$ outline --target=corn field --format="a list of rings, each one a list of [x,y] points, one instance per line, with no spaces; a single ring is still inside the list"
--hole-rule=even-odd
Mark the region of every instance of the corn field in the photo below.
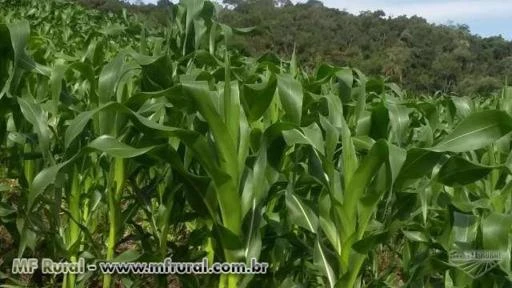
[[[512,287],[511,252],[512,202],[512,87],[505,86],[500,94],[477,98],[441,94],[417,96],[382,78],[367,76],[357,69],[319,63],[316,71],[305,71],[294,55],[284,60],[270,53],[251,59],[230,48],[232,37],[240,34],[250,37],[251,28],[231,28],[217,21],[217,4],[203,0],[183,0],[173,7],[173,16],[166,27],[155,27],[128,13],[117,15],[87,10],[67,1],[0,1],[0,287],[338,287]],[[254,258],[269,264],[266,275],[221,274],[152,275],[83,273],[50,275],[39,273],[20,275],[12,273],[11,266],[14,258],[50,258],[56,261],[75,262],[82,257],[89,265],[99,261],[158,262],[168,257],[180,262],[248,262]],[[453,252],[480,251],[500,251],[501,259],[453,259]]]

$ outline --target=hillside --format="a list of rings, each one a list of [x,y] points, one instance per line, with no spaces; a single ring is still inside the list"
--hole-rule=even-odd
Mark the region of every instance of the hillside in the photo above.
[[[322,62],[343,66],[357,67],[367,74],[375,76],[382,75],[402,85],[412,93],[432,93],[437,91],[454,92],[463,95],[479,93],[483,94],[494,91],[503,85],[507,77],[512,77],[512,43],[498,36],[485,38],[471,34],[467,26],[463,25],[446,26],[429,24],[426,20],[420,17],[387,17],[383,11],[366,12],[358,16],[346,12],[324,7],[320,1],[310,1],[306,4],[293,5],[290,1],[254,0],[231,0],[223,2],[230,5],[219,14],[220,21],[235,27],[257,27],[251,37],[238,37],[236,46],[248,55],[258,57],[267,52],[273,52],[282,57],[290,57],[295,44],[299,61],[311,69],[316,69],[315,64]],[[160,1],[158,6],[116,4],[116,0],[79,0],[96,8],[114,10],[124,7],[143,14],[160,23],[165,23],[164,7],[171,5],[169,1]]]
[[[483,38],[471,34],[466,25],[448,26],[433,25],[419,17],[405,17],[389,18],[382,11],[366,12],[356,16],[346,12],[324,7],[312,0],[310,4],[274,6],[264,4],[269,1],[261,0],[253,3],[241,3],[231,10],[224,10],[221,19],[230,25],[239,26],[257,26],[257,32],[253,36],[240,39],[240,44],[250,55],[258,55],[268,50],[273,51],[282,56],[290,55],[295,44],[300,61],[310,66],[321,61],[338,65],[348,65],[359,68],[366,73],[373,75],[384,75],[404,85],[408,90],[417,92],[454,91],[464,94],[476,92],[483,93],[501,86],[506,76],[512,76],[512,42],[506,41],[500,37]]]

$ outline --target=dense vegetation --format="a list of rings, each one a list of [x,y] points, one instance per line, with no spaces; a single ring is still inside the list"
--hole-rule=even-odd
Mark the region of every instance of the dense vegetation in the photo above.
[[[235,29],[220,22],[213,3],[202,0],[184,0],[172,7],[167,26],[152,25],[127,12],[105,13],[86,9],[66,1],[0,0],[0,125],[0,271],[1,287],[228,287],[510,287],[512,279],[511,261],[512,193],[512,86],[484,97],[455,97],[447,94],[419,97],[380,77],[370,77],[355,68],[317,63],[315,71],[304,66],[297,52],[281,58],[271,53],[253,59],[231,48],[235,35],[250,33],[250,29]],[[90,264],[103,260],[157,262],[171,256],[174,261],[216,261],[245,262],[254,257],[271,265],[266,275],[103,275],[91,272],[79,275],[11,274],[12,259],[20,256],[72,261],[83,258]],[[499,259],[480,259],[453,257],[469,249],[499,252]]]
[[[222,18],[225,22],[235,26],[258,26],[256,34],[241,41],[241,45],[252,55],[258,55],[267,49],[283,55],[290,55],[295,44],[300,61],[312,67],[321,60],[341,66],[348,65],[359,68],[365,73],[375,76],[382,75],[393,81],[398,82],[410,91],[432,93],[437,91],[456,92],[466,95],[474,93],[484,94],[496,89],[504,82],[505,78],[512,76],[512,43],[500,37],[483,38],[471,34],[467,26],[463,25],[442,26],[429,24],[424,18],[403,16],[395,18],[386,17],[383,11],[368,11],[356,16],[344,11],[323,7],[320,1],[310,1],[305,4],[292,5],[284,3],[278,6],[267,0],[237,0],[235,9],[224,11]]]
[[[282,57],[289,57],[296,46],[297,57],[305,66],[314,69],[318,63],[325,62],[337,65],[356,67],[368,75],[388,77],[391,81],[399,83],[406,89],[417,93],[456,92],[462,95],[484,94],[498,90],[505,81],[505,78],[512,76],[512,42],[504,40],[501,36],[483,38],[472,34],[466,25],[431,25],[424,18],[403,16],[395,18],[388,17],[381,11],[367,11],[358,16],[346,12],[324,7],[321,2],[312,0],[304,4],[293,5],[289,0],[225,0],[229,8],[222,11],[220,18],[223,22],[234,27],[257,27],[250,37],[239,37],[234,44],[247,55],[258,57],[269,51],[276,53]],[[160,0],[158,5],[127,5],[114,0],[79,0],[97,9],[118,10],[124,7],[162,23],[166,23],[165,9],[171,2]]]

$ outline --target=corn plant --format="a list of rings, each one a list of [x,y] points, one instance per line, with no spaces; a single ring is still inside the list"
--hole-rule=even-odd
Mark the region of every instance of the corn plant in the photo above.
[[[303,287],[397,287],[401,286],[458,287],[503,286],[511,282],[510,257],[511,170],[510,137],[512,131],[511,88],[506,85],[501,94],[478,98],[438,95],[419,97],[401,90],[398,85],[377,77],[369,77],[358,69],[320,64],[313,74],[302,69],[294,54],[283,60],[269,52],[256,59],[244,56],[229,47],[234,34],[252,33],[250,28],[231,28],[216,20],[216,4],[202,0],[183,0],[172,8],[172,16],[167,27],[154,27],[125,12],[118,15],[89,11],[65,1],[1,1],[0,14],[0,90],[0,229],[1,276],[5,288],[29,284],[39,287],[138,287],[145,286],[168,287],[170,282],[181,287]],[[20,277],[9,272],[8,265],[15,257],[43,257],[73,262],[83,257],[87,263],[128,261],[159,262],[170,256],[175,261],[198,262],[205,257],[210,261],[249,262],[253,258],[270,263],[268,275],[102,275],[94,273]],[[499,250],[506,256],[490,268],[472,261],[457,261],[450,258],[454,251]]]

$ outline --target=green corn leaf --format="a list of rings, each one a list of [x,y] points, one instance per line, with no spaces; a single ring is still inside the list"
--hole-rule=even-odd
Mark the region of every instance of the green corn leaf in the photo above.
[[[50,81],[51,88],[52,94],[52,99],[54,104],[52,113],[56,114],[57,112],[58,106],[60,99],[62,88],[62,82],[69,67],[69,65],[65,64],[65,61],[61,59],[58,59],[55,64],[51,72]]]
[[[451,157],[448,161],[444,163],[438,173],[438,180],[442,183],[448,186],[461,185],[466,185],[482,179],[488,175],[492,170],[500,167],[496,166],[496,167],[485,166],[478,164],[472,162],[460,157]]]
[[[302,114],[303,96],[304,98],[302,86],[299,81],[295,79],[290,75],[285,74],[283,75],[277,75],[277,81],[278,91],[281,103],[285,112],[285,119],[295,124],[300,125],[301,121]]]
[[[429,241],[425,235],[425,234],[419,231],[402,231],[402,232],[407,239],[408,239],[415,242],[425,242],[425,243],[429,242]]]
[[[29,228],[24,218],[17,218],[16,221],[16,227],[20,236],[18,251],[17,257],[20,258],[22,257],[25,250],[28,247],[33,250],[35,249],[37,238],[37,234]]]
[[[82,112],[72,121],[66,130],[65,143],[70,144],[83,130],[92,117],[101,111],[111,111],[122,112],[130,116],[136,127],[145,133],[153,136],[163,138],[172,137],[180,139],[194,151],[198,157],[198,159],[211,174],[214,180],[219,181],[219,185],[225,181],[227,174],[218,167],[217,159],[206,139],[194,131],[187,130],[161,125],[140,115],[130,110],[123,105],[115,102],[111,102],[94,110]]]
[[[241,207],[242,215],[246,215],[253,205],[259,205],[268,192],[267,189],[271,183],[267,183],[266,174],[268,171],[267,153],[266,149],[261,149],[258,154],[256,161],[253,167],[249,173],[247,180],[245,182],[244,189],[242,193],[241,203]]]
[[[260,209],[258,209],[256,205],[256,201],[253,201],[253,204],[251,208],[250,212],[247,216],[247,222],[248,224],[244,230],[246,233],[245,249],[244,253],[245,259],[259,258],[260,256],[263,245],[263,241],[260,230],[260,221],[261,223]]]
[[[373,146],[369,153],[354,173],[345,191],[349,191],[351,192],[344,195],[344,200],[342,210],[343,219],[347,219],[349,221],[355,221],[357,214],[359,202],[362,199],[367,188],[370,184],[372,180],[377,174],[381,167],[387,160],[389,155],[387,142],[383,140],[378,140]],[[353,223],[351,229],[348,225],[344,226],[347,227],[344,235],[351,235],[354,231]],[[368,217],[367,213],[363,213],[366,215],[360,215],[363,219]]]
[[[336,279],[336,277],[334,272],[330,264],[323,247],[320,241],[319,237],[318,236],[314,247],[314,259],[316,264],[322,272],[327,279],[328,287],[332,288],[335,287]]]
[[[371,122],[370,127],[369,136],[375,140],[384,139],[388,139],[388,132],[390,121],[388,110],[383,104],[381,104],[374,108],[371,114]]]
[[[358,124],[360,120],[363,116],[367,110],[366,108],[367,106],[367,98],[366,85],[366,81],[362,73],[358,72],[358,70],[354,70],[359,73],[358,74],[360,79],[359,80],[358,78],[359,86],[353,89],[352,92],[352,98],[355,99],[356,103],[355,109],[355,113],[352,118],[351,127],[353,127],[360,124]]]
[[[477,112],[470,115],[466,118],[446,137],[438,144],[432,148],[433,151],[442,152],[465,152],[484,148],[512,131],[512,118],[506,112],[489,110],[490,111]]]
[[[340,93],[341,96],[344,101],[349,100],[352,94],[352,90],[354,79],[353,73],[352,69],[341,69],[335,73],[336,76],[339,81],[339,85]]]
[[[347,123],[344,119],[342,119],[341,136],[341,140],[343,149],[342,153],[343,159],[343,172],[345,187],[345,191],[350,188],[348,186],[359,164],[353,140],[351,136],[351,133]]]
[[[390,122],[392,129],[393,141],[394,141],[401,146],[404,142],[406,138],[409,126],[410,120],[409,115],[410,109],[402,105],[395,103],[387,103],[387,107],[389,112],[389,116]]]
[[[137,250],[133,249],[129,249],[120,254],[113,259],[112,262],[133,262],[140,258],[142,255]]]
[[[396,184],[397,188],[404,183],[407,179],[415,179],[420,178],[431,173],[433,169],[441,160],[444,154],[424,149],[418,149],[414,148],[407,151],[407,155],[404,163],[397,177]]]
[[[369,235],[360,240],[355,242],[353,245],[353,249],[359,253],[364,254],[366,254],[373,249],[380,243],[384,242],[386,240],[387,236],[387,231],[382,231],[378,232],[373,232]]]
[[[335,250],[338,255],[341,255],[341,241],[340,236],[335,223],[331,218],[331,201],[329,195],[324,195],[319,201],[319,224],[323,232]]]
[[[264,79],[263,83],[251,84],[247,84],[243,85],[242,90],[242,103],[247,114],[248,120],[252,122],[257,120],[263,115],[270,105],[273,99],[277,85],[277,81],[274,75],[272,73],[268,79]]]
[[[225,256],[227,261],[233,262],[238,261],[243,258],[244,254],[244,246],[241,241],[240,237],[234,233],[228,228],[221,225],[214,225],[214,231],[215,235],[225,252]]]
[[[50,157],[50,137],[51,133],[49,128],[47,124],[48,122],[47,116],[42,109],[40,104],[37,104],[33,99],[25,98],[17,98],[21,110],[27,121],[32,124],[38,136],[39,144],[41,151],[44,153],[45,157]]]
[[[316,233],[318,226],[318,217],[309,206],[305,205],[301,199],[291,191],[291,187],[290,185],[288,191],[286,194],[286,205],[288,209],[288,216],[291,223],[301,227],[314,233]]]
[[[28,206],[30,209],[33,205],[35,200],[40,194],[44,192],[49,185],[54,184],[58,173],[60,172],[60,170],[75,160],[77,156],[76,156],[66,161],[44,169],[35,176],[32,183],[29,193],[28,198]]]
[[[235,141],[230,135],[226,125],[222,119],[223,119],[217,111],[212,100],[211,93],[208,88],[207,83],[203,82],[188,82],[183,84],[183,88],[186,94],[194,99],[198,110],[208,123],[216,141],[216,145],[219,152],[219,155],[226,166],[227,171],[233,175],[234,179],[238,179],[238,172],[236,156],[233,152],[236,151]]]
[[[113,157],[120,158],[130,158],[134,157],[139,156],[148,152],[155,147],[135,148],[130,146],[123,143],[119,141],[115,138],[111,136],[107,135],[102,135],[94,140],[88,145],[89,147],[106,153]]]
[[[453,103],[453,107],[455,111],[454,115],[455,114],[460,116],[458,117],[464,118],[470,115],[470,114],[472,110],[471,106],[470,99],[469,99],[465,97],[451,97],[451,103]]]
[[[156,59],[153,58],[147,59],[152,62],[144,61],[147,63],[140,63],[142,70],[142,88],[144,92],[152,92],[167,89],[172,87],[173,83],[172,74],[168,72],[173,70],[170,59],[168,55],[164,55]]]
[[[512,116],[512,87],[510,86],[505,86],[503,89],[500,101],[500,110],[502,110],[506,112],[511,116]]]
[[[30,71],[34,69],[39,73],[45,75],[49,75],[49,69],[43,66],[38,64],[27,54],[26,49],[29,41],[30,33],[30,27],[28,21],[20,21],[22,22],[11,23],[6,25],[11,39],[6,39],[6,33],[2,33],[2,42],[10,42],[12,46],[14,66],[14,71],[9,81],[12,88],[17,89],[21,82],[24,71]],[[4,93],[0,93],[1,96]]]
[[[324,147],[324,143],[322,133],[318,125],[315,123],[301,129],[305,132],[303,133],[296,129],[287,130],[282,132],[284,140],[285,140],[288,146],[292,146],[296,144],[303,144],[310,145],[317,150],[320,154],[325,155]]]
[[[197,18],[200,14],[203,9],[205,2],[204,0],[191,0],[183,1],[183,0],[179,2],[186,8],[185,29],[185,41],[183,47],[183,55],[187,54],[186,46],[187,48],[187,42],[190,41],[192,33],[192,27],[194,20],[197,20]]]
[[[217,111],[214,106],[211,95],[206,84],[201,82],[188,82],[182,85],[186,93],[195,100],[198,110],[208,123],[214,137],[220,166],[230,177],[217,185],[219,202],[225,224],[226,227],[236,234],[240,234],[241,219],[242,219],[240,203],[240,196],[238,190],[239,183],[238,181],[240,173],[238,166],[237,147],[234,140],[231,136],[226,125]]]
[[[407,158],[407,150],[391,144],[390,146],[389,144],[389,169],[391,173],[391,184],[393,185],[400,174],[405,163]]]
[[[99,76],[98,85],[98,93],[99,101],[98,106],[102,106],[109,102],[114,100],[113,98],[119,82],[122,76],[125,72],[125,64],[122,55],[118,55],[108,64],[103,68]],[[115,133],[114,129],[116,124],[115,121],[111,121],[113,115],[108,113],[104,111],[99,111],[99,133],[103,135],[106,134],[111,134]]]

